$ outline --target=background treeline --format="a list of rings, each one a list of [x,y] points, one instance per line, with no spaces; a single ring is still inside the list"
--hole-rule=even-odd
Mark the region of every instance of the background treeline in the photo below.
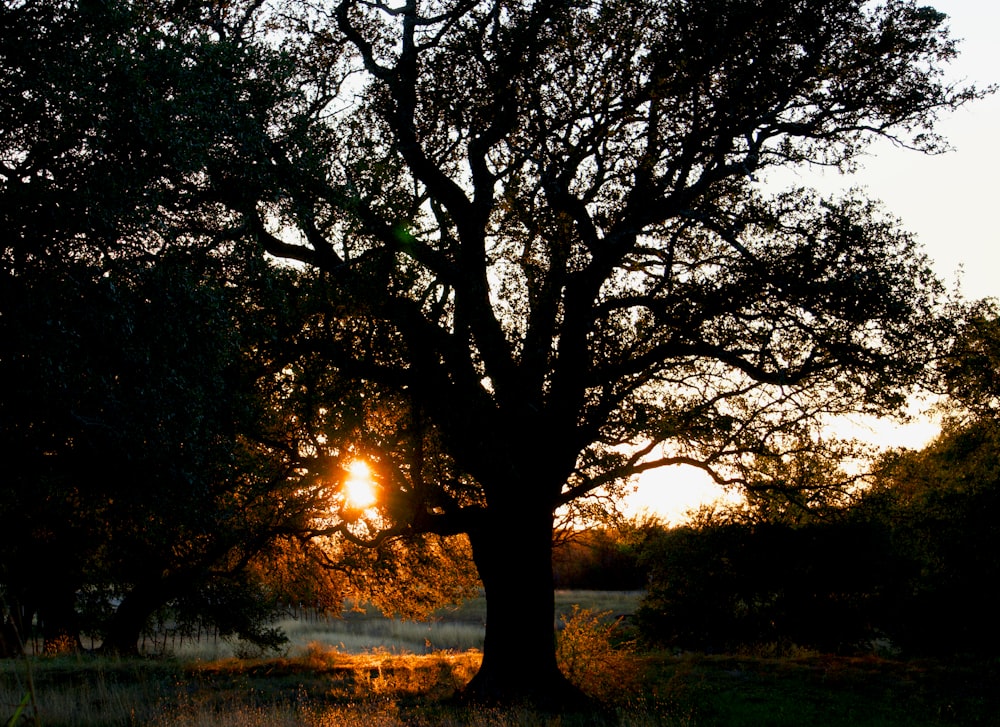
[[[907,654],[995,654],[1000,642],[1000,595],[996,589],[1000,568],[1000,425],[1000,327],[994,314],[969,319],[944,366],[946,387],[940,408],[944,423],[941,435],[923,450],[888,452],[876,464],[874,478],[852,490],[843,487],[844,474],[811,451],[772,467],[772,476],[750,487],[744,508],[705,512],[689,526],[658,532],[646,541],[638,559],[648,571],[649,590],[638,616],[643,634],[653,643],[700,650],[730,650],[749,645],[801,646],[840,652],[868,650],[875,644]]]
[[[971,318],[963,328],[943,366],[946,391],[941,392],[942,433],[924,449],[891,451],[880,455],[868,475],[852,484],[839,461],[809,448],[792,457],[758,464],[741,506],[703,509],[685,526],[669,528],[652,521],[633,523],[621,529],[589,534],[566,546],[556,561],[557,579],[562,587],[635,587],[641,581],[646,592],[636,618],[642,638],[651,646],[721,652],[761,647],[786,651],[794,646],[843,653],[885,651],[907,655],[994,655],[1000,647],[1000,591],[1000,447],[1000,322],[988,308]]]
[[[923,451],[893,452],[882,459],[876,481],[846,505],[803,504],[800,488],[752,493],[743,507],[703,510],[687,525],[669,528],[652,521],[582,534],[556,551],[557,583],[564,588],[647,588],[636,618],[641,637],[649,646],[717,652],[764,648],[784,653],[795,647],[847,654],[876,651],[906,655],[990,655],[1000,647],[1000,597],[995,586],[1000,576],[1000,427],[994,420],[980,419],[953,425]],[[832,483],[812,482],[814,493]]]

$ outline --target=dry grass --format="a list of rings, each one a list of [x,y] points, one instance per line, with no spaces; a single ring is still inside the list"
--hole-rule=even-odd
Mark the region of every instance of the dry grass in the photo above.
[[[385,653],[349,654],[315,643],[298,656],[263,659],[224,659],[208,662],[153,661],[66,657],[37,659],[35,663],[41,723],[49,727],[88,727],[119,725],[234,727],[301,725],[308,727],[393,727],[411,724],[426,727],[533,725],[606,725],[605,717],[581,715],[556,717],[525,707],[495,708],[455,705],[448,700],[469,681],[481,662],[481,653],[475,651],[421,655]],[[0,711],[19,700],[18,690],[0,688]],[[636,714],[622,725],[641,727],[649,723]],[[12,682],[9,663],[0,666],[4,686]]]
[[[348,654],[317,644],[294,657],[186,663],[175,660],[120,660],[72,657],[39,658],[34,664],[42,724],[48,727],[92,727],[194,725],[233,727],[301,725],[305,727],[457,727],[461,725],[500,727],[517,725],[555,727],[738,727],[815,725],[819,727],[947,727],[997,724],[1000,702],[995,686],[1000,678],[1000,663],[922,663],[809,655],[793,658],[643,654],[615,654],[603,664],[597,684],[615,690],[605,713],[551,716],[525,707],[497,709],[453,705],[448,699],[479,667],[479,652],[408,655],[385,653]],[[16,673],[24,665],[0,661],[0,725],[24,696]]]
[[[286,725],[386,725],[421,724],[429,726],[465,725],[550,724],[547,718],[528,709],[499,710],[449,706],[447,700],[458,692],[480,668],[481,651],[437,651],[427,654],[403,653],[398,645],[391,649],[371,649],[363,653],[350,653],[322,641],[314,641],[285,656],[253,659],[229,657],[210,660],[124,660],[79,656],[37,658],[33,660],[41,721],[50,727],[90,727],[94,725]],[[586,609],[567,621],[561,641],[572,644],[571,676],[584,687],[616,685],[620,696],[621,678],[603,682],[593,669],[620,668],[625,662],[615,661],[606,636],[608,625]],[[20,687],[0,691],[0,705],[16,704],[20,696]],[[5,685],[16,683],[16,666],[11,662],[2,665]]]
[[[296,653],[311,645],[324,644],[349,653],[362,653],[370,651],[423,654],[441,651],[463,651],[482,648],[485,632],[482,622],[448,620],[412,621],[382,618],[356,619],[344,618],[325,621],[283,621],[280,625],[293,644],[291,653]]]
[[[42,723],[48,727],[89,727],[94,725],[257,724],[327,724],[323,721],[303,722],[306,711],[311,717],[349,705],[419,699],[434,701],[451,696],[473,676],[482,658],[478,652],[407,655],[383,653],[347,654],[316,643],[300,656],[265,659],[222,659],[209,662],[186,662],[170,659],[152,661],[70,656],[35,659],[34,664],[37,702]],[[0,662],[0,719],[6,721],[25,693],[18,679],[17,662]]]
[[[408,621],[385,616],[369,605],[353,604],[340,615],[333,616],[310,614],[282,620],[277,624],[289,637],[288,655],[299,655],[316,643],[348,653],[381,652],[423,654],[445,651],[482,650],[485,632],[486,608],[485,599],[480,597],[455,606],[443,608],[425,621]],[[638,592],[572,591],[556,591],[556,618],[571,616],[575,607],[616,616],[634,613],[641,596]],[[204,638],[198,641],[187,639],[166,649],[167,653],[179,659],[208,661],[246,655],[246,645],[231,643],[221,639]]]
[[[476,650],[405,653],[398,643],[353,654],[327,641],[327,624],[303,620],[297,624],[296,639],[319,634],[311,643],[299,643],[284,656],[271,658],[121,659],[74,655],[32,659],[40,721],[46,727],[113,727],[187,725],[212,727],[301,726],[308,727],[436,727],[524,725],[528,727],[741,727],[809,725],[841,727],[943,727],[998,724],[1000,663],[918,663],[876,658],[849,659],[804,652],[778,659],[765,653],[719,656],[644,654],[621,646],[621,635],[611,627],[622,608],[613,600],[573,598],[587,604],[566,620],[560,633],[560,658],[563,669],[580,687],[607,705],[603,714],[550,715],[523,707],[496,709],[455,705],[450,699],[478,669],[482,654]],[[0,725],[14,713],[26,693],[25,663],[0,659]],[[374,621],[374,614],[357,614],[351,618]],[[30,708],[19,724],[31,724]]]
[[[337,618],[309,616],[280,623],[291,640],[286,654],[276,658],[246,658],[246,645],[213,638],[167,642],[166,657],[150,660],[121,660],[81,655],[35,658],[38,709],[46,726],[205,724],[394,724],[395,715],[389,705],[401,701],[435,704],[457,692],[472,676],[480,664],[486,612],[482,597],[438,612],[433,619],[418,622],[387,618],[370,607],[356,605]],[[556,594],[558,614],[571,614],[576,606],[617,614],[634,611],[639,594],[561,591]],[[0,724],[13,714],[26,692],[20,662],[0,662]],[[581,667],[580,648],[574,648],[573,676],[586,688],[602,692],[620,686],[621,679],[605,680]],[[470,724],[503,724],[499,713],[479,712],[458,717],[443,713],[432,724]],[[353,713],[370,712],[371,721],[341,722],[343,710]],[[594,667],[612,667],[606,643],[600,656],[591,660]],[[524,724],[525,715],[511,718],[510,724]]]

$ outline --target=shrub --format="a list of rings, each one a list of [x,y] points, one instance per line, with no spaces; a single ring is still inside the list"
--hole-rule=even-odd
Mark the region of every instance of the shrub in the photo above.
[[[622,643],[617,638],[622,619],[611,619],[611,611],[595,612],[575,605],[571,614],[560,617],[561,627],[557,640],[557,658],[560,668],[570,681],[590,696],[607,703],[626,701],[637,691],[640,678],[640,672],[631,641]]]

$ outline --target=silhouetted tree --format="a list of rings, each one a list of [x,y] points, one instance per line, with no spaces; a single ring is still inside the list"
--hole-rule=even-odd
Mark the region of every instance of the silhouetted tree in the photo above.
[[[6,536],[0,548],[0,590],[9,628],[38,614],[47,648],[75,644],[80,627],[104,636],[105,648],[130,653],[151,614],[168,603],[179,618],[200,618],[247,637],[271,641],[268,604],[306,592],[297,584],[321,562],[325,575],[311,580],[312,602],[332,604],[353,588],[399,603],[398,587],[387,574],[401,563],[421,563],[428,579],[413,610],[469,589],[459,544],[443,546],[432,536],[379,552],[382,579],[358,577],[349,564],[370,559],[349,554],[337,539],[316,540],[316,529],[340,520],[335,491],[343,477],[337,461],[353,456],[358,427],[376,417],[386,418],[390,402],[321,370],[330,368],[297,346],[297,338],[318,314],[317,276],[272,267],[253,248],[222,245],[209,253],[203,229],[228,219],[202,185],[207,160],[226,139],[216,132],[244,120],[253,132],[261,120],[243,110],[277,103],[268,78],[284,79],[293,60],[210,39],[213,9],[156,2],[84,2],[41,0],[1,6],[0,107],[0,374],[5,382],[0,407],[0,446],[6,464],[0,482]],[[260,73],[258,90],[246,97],[251,73]]]
[[[554,700],[576,697],[556,668],[552,636],[552,527],[554,510],[651,467],[684,462],[736,480],[745,456],[796,448],[809,427],[823,416],[846,411],[885,412],[899,405],[947,333],[939,315],[940,288],[911,238],[862,198],[824,200],[808,190],[769,191],[763,181],[770,169],[813,164],[849,168],[872,140],[886,137],[927,152],[942,148],[932,129],[936,116],[979,95],[943,82],[940,66],[955,54],[940,13],[905,0],[646,2],[403,2],[397,6],[348,0],[275,12],[256,1],[173,5],[148,23],[158,48],[186,41],[180,64],[188,103],[157,108],[153,139],[178,139],[170,151],[199,169],[164,187],[179,202],[203,204],[200,214],[173,222],[229,242],[250,237],[274,255],[301,261],[323,272],[327,309],[297,342],[316,353],[337,376],[375,387],[398,404],[398,435],[378,445],[382,489],[395,523],[379,531],[334,523],[326,532],[373,545],[404,533],[466,533],[490,604],[483,667],[468,689],[473,696]]]
[[[284,82],[281,104],[259,108],[260,73],[237,99],[245,108],[199,182],[242,219],[219,234],[247,231],[270,252],[324,270],[336,319],[313,344],[341,375],[405,393],[414,423],[410,433],[433,432],[450,464],[433,476],[418,448],[382,482],[401,518],[386,536],[406,532],[468,533],[490,606],[483,666],[468,690],[475,696],[556,700],[573,694],[558,673],[552,647],[552,526],[554,509],[651,467],[682,462],[704,467],[723,479],[750,453],[781,452],[822,416],[848,411],[885,412],[898,406],[945,335],[939,314],[940,290],[912,239],[861,197],[825,201],[806,189],[773,192],[762,183],[771,169],[811,165],[848,168],[874,139],[887,138],[929,153],[943,147],[931,130],[937,114],[979,95],[943,82],[940,67],[955,54],[940,13],[904,0],[665,2],[403,2],[395,6],[343,0],[290,13],[274,54],[298,61]],[[248,8],[236,3],[211,10],[217,39],[252,46]]]
[[[943,411],[959,424],[979,419],[985,421],[996,420],[1000,411],[1000,317],[996,300],[987,299],[976,303],[964,318],[954,344],[948,354],[939,364],[943,374],[945,399],[942,404]]]
[[[948,655],[957,653],[994,654],[1000,642],[1000,633],[995,616],[1000,603],[993,587],[1000,573],[995,553],[1000,545],[1000,528],[996,522],[1000,509],[1000,434],[996,420],[982,420],[949,429],[922,451],[898,453],[888,461],[880,482],[866,504],[871,519],[890,533],[892,547],[898,566],[891,579],[882,627],[894,642],[909,653]]]
[[[145,392],[137,393],[135,377],[115,391],[120,379],[170,370],[165,360],[159,370],[137,351],[157,355],[172,344],[176,355],[197,338],[194,332],[172,339],[164,328],[177,319],[151,320],[138,311],[126,278],[149,266],[145,256],[167,241],[166,226],[150,222],[166,206],[175,208],[184,188],[175,182],[200,166],[196,135],[176,135],[171,115],[205,110],[205,83],[193,83],[188,59],[194,38],[152,27],[154,3],[40,1],[5,3],[0,8],[2,93],[0,99],[0,325],[3,329],[0,360],[5,385],[0,407],[5,467],[0,483],[9,536],[3,547],[0,579],[13,612],[23,617],[45,608],[46,642],[75,639],[75,601],[92,573],[97,550],[124,513],[107,511],[115,476],[128,469],[129,459],[154,458],[156,441],[142,439],[158,415],[169,420],[169,412],[138,412],[139,405],[185,404],[156,397],[184,388],[177,379],[141,381]],[[123,428],[134,427],[127,453],[109,444],[127,438]],[[161,474],[130,472],[131,482]],[[139,419],[122,421],[124,411]],[[118,398],[128,389],[134,398]],[[117,497],[119,509],[129,498]]]
[[[120,602],[106,623],[89,625],[104,634],[106,648],[132,652],[149,615],[181,592],[195,587],[242,547],[253,548],[266,521],[294,503],[283,479],[272,479],[278,461],[269,462],[250,445],[259,423],[253,367],[248,366],[232,302],[217,279],[214,285],[196,258],[169,254],[151,266],[135,263],[127,275],[88,264],[23,266],[4,275],[3,340],[0,369],[9,385],[2,407],[3,454],[6,465],[1,492],[5,512],[20,514],[7,525],[10,537],[1,549],[0,580],[17,603],[37,609],[47,645],[68,637],[72,646],[79,630],[77,602],[82,592],[96,590]]]
[[[885,629],[898,645],[911,652],[993,654],[1000,643],[1000,632],[994,616],[999,604],[991,585],[1000,575],[995,554],[1000,543],[1000,432],[997,415],[1000,398],[1000,333],[996,301],[986,300],[976,303],[964,318],[954,344],[938,364],[944,376],[944,396],[940,408],[945,420],[941,434],[923,450],[890,453],[883,459],[880,479],[863,504],[870,519],[881,523],[892,535],[893,547],[900,562]]]

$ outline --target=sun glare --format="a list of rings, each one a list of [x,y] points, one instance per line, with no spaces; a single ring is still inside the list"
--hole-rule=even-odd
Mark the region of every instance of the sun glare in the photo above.
[[[363,510],[374,505],[377,499],[374,483],[370,466],[362,460],[355,460],[347,468],[348,476],[344,483],[344,494],[347,504],[354,509]]]

